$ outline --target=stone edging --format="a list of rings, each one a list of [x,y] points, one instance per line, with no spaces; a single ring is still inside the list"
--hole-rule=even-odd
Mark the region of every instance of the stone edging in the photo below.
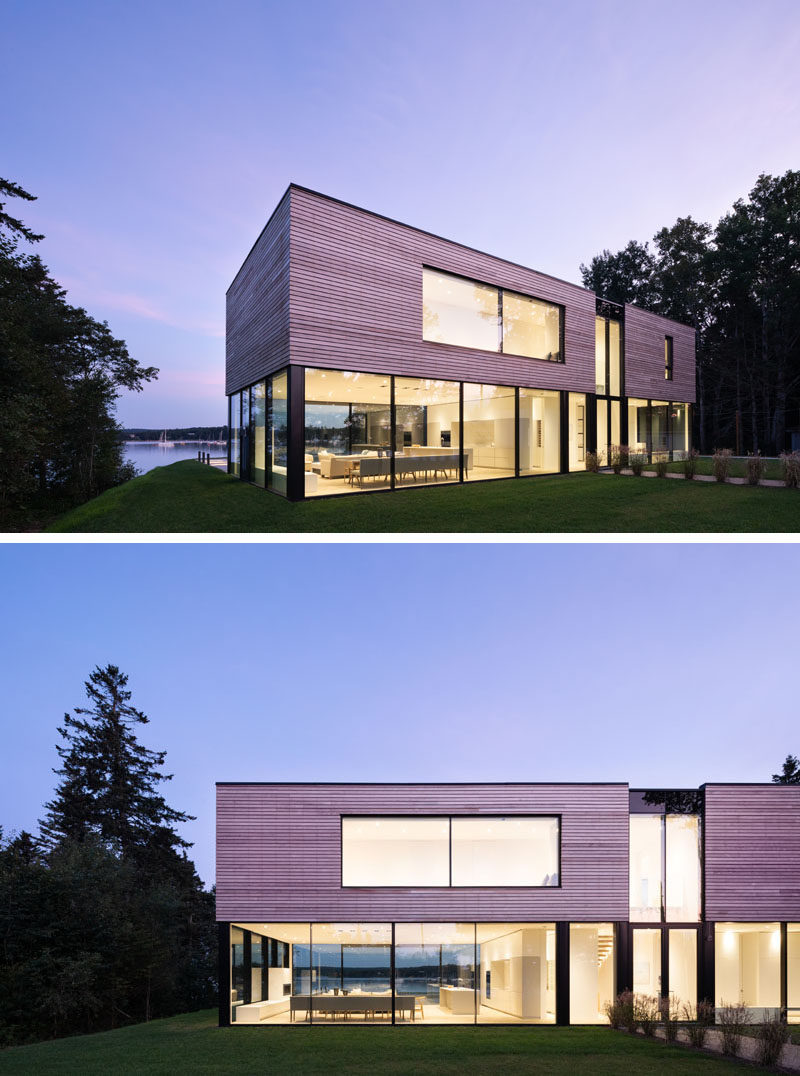
[[[677,1043],[699,1053],[704,1053],[725,1057],[722,1052],[722,1032],[713,1027],[708,1027],[706,1041],[702,1050],[690,1045],[688,1033],[685,1029],[679,1027]],[[788,1041],[783,1047],[778,1067],[782,1071],[792,1073],[800,1072],[800,1045]],[[736,1058],[725,1058],[729,1060],[738,1060],[758,1065],[757,1056],[758,1043],[754,1037],[742,1034],[740,1055]],[[657,1028],[653,1037],[661,1041],[665,1041],[663,1029]],[[644,1037],[639,1029],[636,1033]],[[623,1033],[628,1033],[622,1029],[618,1029]]]
[[[695,481],[717,483],[717,479],[712,475],[704,475],[696,474],[693,479],[687,479],[682,473],[672,472],[667,472],[664,478],[690,482]],[[759,481],[758,486],[772,488],[780,488],[789,489],[782,480],[772,479],[763,479]],[[643,471],[641,476],[635,476],[630,468],[623,468],[618,476],[628,476],[652,478],[658,477],[655,471]],[[750,485],[745,477],[731,476],[720,484]],[[595,473],[601,474],[614,475],[614,473],[610,468],[604,467]]]

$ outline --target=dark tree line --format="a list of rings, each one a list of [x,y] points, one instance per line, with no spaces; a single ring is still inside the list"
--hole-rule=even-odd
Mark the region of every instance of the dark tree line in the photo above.
[[[778,178],[762,174],[747,198],[738,200],[714,228],[687,216],[655,234],[653,247],[633,240],[616,253],[605,250],[580,268],[584,284],[605,298],[619,303],[630,302],[694,326],[697,331],[697,406],[695,410],[695,442],[703,453],[718,447],[775,454],[787,448],[787,429],[800,425],[800,172],[790,170]]]
[[[135,729],[149,719],[131,705],[127,679],[114,665],[94,670],[86,684],[88,705],[64,716],[58,749],[62,764],[56,772],[60,779],[37,836],[24,832],[10,840],[0,839],[0,1046],[109,1028],[211,1006],[216,1001],[216,940],[214,894],[204,890],[183,840],[173,828],[191,817],[170,807],[157,788],[172,776],[162,773],[165,753],[148,750],[137,741]]]
[[[105,322],[96,321],[82,308],[68,304],[65,291],[53,280],[39,256],[20,250],[20,243],[36,243],[43,238],[5,210],[8,199],[36,200],[17,184],[0,178],[0,431],[0,525],[3,529],[24,528],[40,513],[53,512],[81,502],[131,476],[124,464],[118,426],[114,417],[115,402],[122,389],[138,391],[159,372],[153,367],[143,367],[130,356],[124,342],[114,337]]]

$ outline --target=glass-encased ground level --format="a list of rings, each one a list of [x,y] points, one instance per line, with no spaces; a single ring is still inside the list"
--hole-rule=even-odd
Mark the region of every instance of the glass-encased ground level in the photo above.
[[[687,923],[657,927],[643,923],[442,922],[346,923],[239,923],[220,923],[221,1024],[271,1026],[366,1025],[601,1024],[607,1022],[606,1005],[624,988],[649,997],[668,996],[675,1010],[692,1012],[699,997],[711,1000],[716,1008],[742,1001],[754,1022],[783,1012],[790,1023],[800,1023],[800,923]]]
[[[598,452],[601,463],[606,463],[611,445],[621,444],[653,461],[679,459],[691,449],[691,405],[682,401],[656,400],[485,383],[476,383],[292,366],[229,396],[229,473],[295,501],[309,498],[553,474],[585,470],[587,452]],[[620,389],[619,383],[599,383],[598,389]]]

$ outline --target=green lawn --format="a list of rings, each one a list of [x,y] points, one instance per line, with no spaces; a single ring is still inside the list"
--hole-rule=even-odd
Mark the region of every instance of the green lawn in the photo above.
[[[184,461],[153,470],[67,513],[48,528],[50,532],[127,532],[358,533],[573,532],[800,532],[800,495],[799,491],[606,475],[578,474],[337,497],[293,504],[194,461]]]
[[[149,1073],[229,1073],[234,1074],[269,1073],[284,1076],[342,1073],[372,1076],[376,1073],[430,1076],[513,1073],[582,1076],[656,1076],[660,1074],[720,1076],[742,1070],[724,1059],[605,1028],[466,1027],[452,1028],[331,1027],[327,1028],[216,1028],[216,1012],[206,1011],[109,1032],[0,1051],[0,1073],[72,1074]],[[748,1065],[750,1072],[768,1071]]]
[[[782,480],[783,474],[780,459],[766,459],[764,478]],[[729,473],[731,477],[747,477],[746,459],[742,457],[731,458]],[[696,462],[696,474],[709,475],[713,474],[713,465],[711,456],[700,456]],[[675,473],[683,473],[684,465],[679,461],[668,464],[668,470]]]

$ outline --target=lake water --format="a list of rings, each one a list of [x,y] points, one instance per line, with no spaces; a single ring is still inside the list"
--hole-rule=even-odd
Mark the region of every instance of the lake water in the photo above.
[[[174,463],[181,460],[192,459],[196,460],[198,451],[210,453],[213,458],[222,458],[226,456],[226,446],[189,443],[182,445],[175,444],[174,447],[162,447],[156,442],[126,442],[124,446],[124,461],[133,463],[140,472],[144,473],[154,468]]]

